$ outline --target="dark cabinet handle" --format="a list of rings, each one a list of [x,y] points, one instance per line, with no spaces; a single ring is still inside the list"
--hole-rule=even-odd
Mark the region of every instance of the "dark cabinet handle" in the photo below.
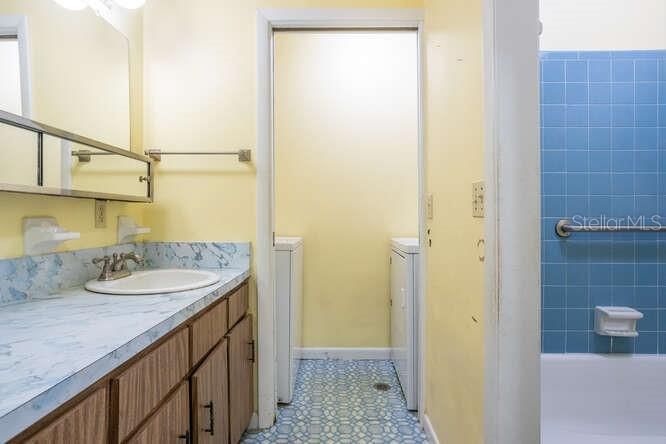
[[[179,439],[184,440],[186,444],[191,444],[191,436],[189,430],[183,434],[178,436]]]
[[[249,344],[251,348],[249,360],[250,361],[254,363],[255,361],[255,341],[253,340],[248,343]]]
[[[209,410],[209,427],[202,430],[205,432],[210,433],[211,436],[214,436],[215,421],[214,418],[214,405],[213,401],[208,401],[210,402],[204,405],[203,404],[203,408]]]

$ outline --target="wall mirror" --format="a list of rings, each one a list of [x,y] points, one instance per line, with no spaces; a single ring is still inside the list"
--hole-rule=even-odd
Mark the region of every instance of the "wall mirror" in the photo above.
[[[51,0],[1,0],[0,5],[0,190],[6,191],[143,202],[152,202],[150,158],[131,152],[130,79],[129,39],[91,8],[68,10]]]

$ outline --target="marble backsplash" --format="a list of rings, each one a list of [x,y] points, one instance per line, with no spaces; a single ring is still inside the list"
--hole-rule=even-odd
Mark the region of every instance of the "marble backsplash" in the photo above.
[[[250,244],[237,242],[151,242],[144,244],[144,256],[146,260],[146,266],[150,268],[165,268],[169,267],[180,268],[243,268],[249,266],[250,254]]]
[[[135,251],[146,259],[144,268],[237,268],[248,267],[250,262],[250,242],[147,242],[145,243],[133,243],[65,252],[0,260],[0,305],[20,302],[30,299],[44,298],[66,289],[81,286],[86,282],[99,276],[100,269],[92,263],[93,258],[116,253]],[[128,265],[130,269],[137,269],[131,261]]]

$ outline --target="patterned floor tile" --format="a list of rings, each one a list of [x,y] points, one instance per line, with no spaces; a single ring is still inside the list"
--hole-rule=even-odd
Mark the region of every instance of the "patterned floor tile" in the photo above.
[[[408,411],[393,366],[389,361],[377,360],[349,361],[341,360],[303,360],[297,378],[294,398],[291,404],[280,407],[276,423],[271,429],[254,433],[246,433],[241,442],[247,444],[285,443],[383,444],[387,443],[406,444],[428,443],[415,413]],[[380,382],[389,384],[390,390],[378,391],[373,385]]]

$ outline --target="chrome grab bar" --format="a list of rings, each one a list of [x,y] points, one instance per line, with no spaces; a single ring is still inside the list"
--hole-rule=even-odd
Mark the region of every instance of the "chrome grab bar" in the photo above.
[[[647,226],[641,225],[628,225],[624,226],[616,225],[591,225],[573,224],[571,220],[566,219],[562,219],[557,222],[555,228],[556,234],[560,237],[569,237],[571,233],[588,232],[619,232],[623,233],[652,232],[666,232],[666,226],[660,225]]]

